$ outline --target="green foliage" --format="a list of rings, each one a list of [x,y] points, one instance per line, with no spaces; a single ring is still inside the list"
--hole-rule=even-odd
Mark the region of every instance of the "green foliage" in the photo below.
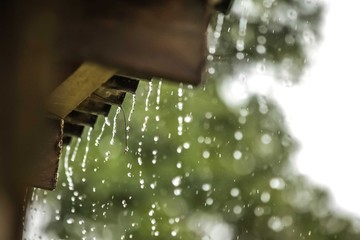
[[[235,1],[231,14],[225,17],[221,14],[214,16],[211,22],[209,30],[209,51],[211,55],[208,58],[210,67],[216,68],[216,78],[220,78],[233,72],[244,71],[259,63],[267,67],[274,69],[276,78],[289,83],[297,82],[301,76],[303,69],[308,64],[307,51],[307,47],[315,44],[320,37],[319,30],[323,8],[316,0],[275,0],[244,0],[240,1]]]
[[[209,36],[210,51],[208,67],[216,69],[208,74],[208,81],[203,88],[194,89],[190,86],[174,86],[155,79],[150,85],[142,81],[137,92],[135,112],[128,123],[128,144],[129,150],[126,154],[124,123],[121,113],[114,122],[115,108],[109,117],[110,127],[101,119],[93,131],[84,134],[76,154],[76,140],[63,152],[58,187],[55,192],[35,191],[32,213],[36,215],[36,208],[41,201],[46,201],[50,207],[47,211],[51,216],[45,230],[56,239],[227,239],[253,240],[299,239],[328,240],[332,239],[353,240],[360,239],[360,230],[353,226],[354,219],[342,216],[332,211],[329,197],[325,191],[313,186],[293,169],[290,157],[297,147],[296,143],[288,133],[281,113],[274,103],[262,96],[252,96],[240,107],[229,109],[219,98],[217,88],[225,76],[240,70],[244,71],[260,62],[278,71],[279,78],[284,77],[296,82],[306,62],[306,45],[318,36],[318,26],[322,9],[312,1],[288,0],[243,1],[242,6],[237,6],[232,15],[225,17],[221,29],[217,28],[220,14],[212,20]],[[129,115],[132,103],[131,96],[127,96],[123,109]],[[117,130],[113,144],[110,144],[115,121]],[[246,21],[246,34],[242,34],[238,27]],[[95,146],[98,138],[100,146]],[[102,125],[106,130],[101,133]],[[216,30],[221,34],[216,37]]]
[[[289,156],[296,148],[296,144],[288,134],[281,115],[275,105],[270,101],[262,97],[252,97],[247,105],[240,108],[235,113],[227,109],[218,98],[215,83],[208,83],[205,90],[192,90],[187,87],[162,84],[160,104],[156,102],[159,81],[153,81],[147,112],[145,106],[149,85],[142,83],[138,92],[135,111],[129,124],[129,152],[125,153],[123,119],[118,114],[117,123],[118,132],[115,136],[114,145],[110,144],[115,108],[110,117],[111,126],[107,126],[98,147],[94,147],[101,130],[101,120],[91,134],[90,142],[86,141],[87,133],[83,137],[74,162],[70,160],[77,141],[71,145],[69,164],[73,173],[74,190],[69,190],[69,183],[63,167],[61,171],[59,186],[56,192],[47,193],[46,199],[53,207],[51,220],[47,230],[56,233],[62,239],[93,239],[153,239],[336,239],[360,239],[360,235],[356,235],[350,220],[337,215],[330,210],[328,197],[325,192],[312,186],[304,179],[292,170]],[[131,102],[130,96],[123,109],[129,114]],[[83,162],[87,144],[89,147],[84,169]],[[148,126],[142,131],[143,124]],[[182,129],[179,135],[179,125]],[[64,165],[65,153],[62,160]]]

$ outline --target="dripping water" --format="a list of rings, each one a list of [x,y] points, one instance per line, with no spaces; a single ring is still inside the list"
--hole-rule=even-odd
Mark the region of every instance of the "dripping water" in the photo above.
[[[148,112],[149,108],[149,102],[150,96],[152,92],[152,81],[149,82],[149,87],[147,95],[145,102],[145,112]],[[144,133],[146,130],[149,117],[147,114],[144,119],[143,125],[141,129],[142,132]],[[144,134],[143,133],[142,138],[144,138]]]
[[[110,144],[112,145],[114,144],[114,140],[117,129],[117,118],[121,110],[121,109],[120,105],[119,108],[118,106],[113,120],[112,139],[111,137]]]
[[[132,105],[128,118],[128,122],[132,121],[131,120],[132,115],[135,109],[136,99],[136,95],[134,94],[132,94]]]
[[[130,123],[132,115],[135,109],[136,97],[136,95],[134,94],[132,94],[132,104],[130,112],[128,118],[128,124],[125,128],[126,142],[125,152],[128,152],[129,150],[128,141],[130,137],[129,133],[130,131]],[[125,120],[125,115],[124,118]]]
[[[210,54],[214,54],[216,53],[216,49],[218,45],[220,37],[221,37],[222,30],[224,21],[224,15],[220,13],[217,16],[216,25],[215,30],[213,34],[213,42],[210,44],[209,51]]]
[[[241,52],[244,51],[245,47],[245,39],[247,27],[249,11],[251,0],[249,0],[241,2],[241,16],[239,22],[239,32],[238,34],[239,36],[236,42],[236,49]]]
[[[117,130],[117,119],[120,112],[124,113],[123,114],[124,124],[124,135],[125,133],[124,140],[124,144],[125,146],[124,151],[127,152],[129,148],[128,145],[128,135],[127,128],[128,130],[127,124],[126,115],[124,110],[121,105],[119,107],[118,105],[113,121],[112,138],[111,137],[110,144],[113,145],[114,143],[115,137]]]
[[[106,125],[107,126],[110,126],[111,124],[108,118],[109,117],[105,117],[105,120],[101,128],[101,132],[100,133],[96,139],[95,142],[95,146],[99,146],[99,144],[105,130]]]
[[[71,157],[71,161],[74,162],[79,148],[79,146],[81,142],[81,138],[78,138],[74,148],[74,150]]]
[[[72,167],[69,167],[69,159],[71,147],[70,146],[66,146],[66,150],[64,160],[64,164],[65,174],[67,179],[68,185],[69,190],[72,191],[74,190],[74,185],[72,179],[73,171]]]
[[[183,84],[181,83],[179,84],[178,93],[178,106],[177,106],[180,113],[182,112],[183,108]],[[183,132],[183,118],[184,117],[180,116],[178,118],[178,135],[181,136]]]
[[[149,101],[150,95],[152,91],[152,81],[150,81],[149,84],[149,88],[147,96],[145,102],[145,111],[147,112],[149,108]]]
[[[153,87],[152,86],[152,81],[150,81],[148,86],[148,91],[145,102],[145,112],[148,112],[149,108],[149,102],[150,96],[152,92]],[[142,141],[139,141],[138,146],[137,152],[136,153],[138,157],[137,159],[138,161],[139,166],[141,166],[143,162],[142,159],[142,153],[141,155],[142,149]],[[144,119],[143,125],[141,129],[142,135],[142,139],[146,138],[145,137],[145,132],[147,128],[147,125],[149,117],[147,114]],[[144,180],[142,177],[142,171],[139,171],[139,175],[140,179],[139,180],[140,186],[143,190],[145,181]]]
[[[161,93],[162,81],[160,80],[158,84],[157,94],[156,101],[156,110],[159,110],[160,108],[160,101]]]
[[[81,163],[82,171],[85,172],[86,170],[86,162],[89,150],[89,146],[91,138],[91,134],[93,129],[91,126],[88,131],[86,140],[87,140],[86,146],[85,149],[85,153],[83,157],[82,164]]]

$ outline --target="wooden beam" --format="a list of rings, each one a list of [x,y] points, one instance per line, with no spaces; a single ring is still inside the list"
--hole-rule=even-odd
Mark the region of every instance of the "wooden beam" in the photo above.
[[[206,41],[206,32],[212,9],[205,0],[155,0],[151,1],[139,0],[126,1],[126,0],[109,1],[94,0],[90,1],[78,0],[76,9],[82,9],[77,11],[73,8],[68,10],[73,12],[69,18],[58,46],[64,50],[65,58],[71,59],[76,56],[82,60],[89,60],[120,69],[122,74],[139,78],[161,77],[171,81],[187,83],[197,85],[201,83],[207,50]]]
[[[84,63],[70,76],[59,86],[55,90],[50,96],[47,106],[47,110],[52,114],[62,119],[63,119],[87,98],[97,89],[108,80],[117,72],[115,69],[102,66],[101,65],[89,62]]]

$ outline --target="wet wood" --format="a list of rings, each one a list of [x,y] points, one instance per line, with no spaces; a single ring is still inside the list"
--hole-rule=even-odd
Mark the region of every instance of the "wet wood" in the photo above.
[[[106,67],[90,62],[85,62],[71,75],[59,86],[55,90],[51,95],[48,101],[47,110],[52,114],[62,119],[63,119],[87,98],[97,89],[109,79],[116,73],[116,69]]]
[[[198,85],[201,81],[204,68],[206,52],[206,31],[211,11],[207,5],[207,1],[181,0],[161,0],[147,1],[141,0],[123,1],[107,1],[94,0],[90,1],[77,1],[80,11],[76,11],[68,18],[69,24],[65,26],[63,38],[60,42],[61,48],[65,48],[65,58],[77,57],[93,61],[119,69],[121,74],[142,78],[161,77],[172,81],[183,82]]]
[[[0,123],[3,129],[0,141],[0,201],[7,206],[8,211],[0,211],[0,219],[8,219],[8,226],[0,225],[0,237],[7,239],[22,239],[22,219],[25,187],[32,185],[52,190],[55,186],[56,174],[59,158],[59,129],[54,125],[49,127],[45,115],[45,103],[51,90],[55,89],[84,62],[93,61],[112,70],[104,76],[104,83],[108,75],[114,75],[112,68],[124,75],[140,78],[160,77],[177,82],[182,82],[198,85],[201,81],[206,53],[206,29],[213,6],[208,6],[207,0],[102,0],[25,1],[16,0],[0,2],[0,26],[2,33],[0,40],[0,71],[2,83],[0,90],[0,108],[5,115],[1,116]],[[73,96],[62,87],[50,98],[53,105],[48,107],[54,115],[64,118],[90,95],[81,95]],[[91,93],[96,87],[83,78],[74,88],[76,90],[88,88],[82,92]],[[70,99],[72,104],[61,106],[65,97]],[[123,100],[124,93],[111,101]],[[103,97],[95,96],[101,102]],[[92,76],[99,74],[96,70]]]
[[[29,186],[32,186],[48,190],[52,190],[55,189],[57,180],[58,168],[61,154],[63,133],[63,120],[57,119],[52,119],[50,117],[46,123],[45,134],[39,140],[38,138],[38,143],[41,147],[42,151],[40,157],[41,161],[37,161],[33,171],[30,179]]]

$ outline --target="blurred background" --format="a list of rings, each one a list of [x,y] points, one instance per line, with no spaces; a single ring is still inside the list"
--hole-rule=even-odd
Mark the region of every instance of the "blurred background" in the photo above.
[[[208,48],[206,81],[203,86],[195,88],[189,85],[176,85],[160,79],[140,83],[136,96],[127,95],[122,108],[114,108],[108,118],[100,119],[94,129],[88,128],[79,140],[73,139],[71,145],[63,149],[58,186],[54,192],[34,189],[25,224],[25,239],[197,239],[206,240],[309,239],[360,239],[359,198],[356,191],[357,177],[357,139],[360,134],[356,112],[356,52],[360,49],[357,45],[356,21],[348,18],[356,15],[357,6],[354,2],[329,3],[312,0],[236,0],[229,16],[219,14],[214,16],[208,29]]]

